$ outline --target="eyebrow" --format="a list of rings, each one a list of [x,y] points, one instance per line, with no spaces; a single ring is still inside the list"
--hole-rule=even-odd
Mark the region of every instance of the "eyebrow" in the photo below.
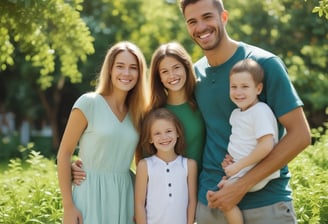
[[[213,12],[206,12],[202,14],[201,17],[203,18],[208,16],[212,16],[213,14]],[[191,19],[190,17],[187,21],[186,19],[186,23],[188,23],[194,20],[198,20],[193,17]]]
[[[129,63],[118,61],[114,63],[120,65],[125,65]],[[129,66],[138,66],[138,64],[136,63],[132,63],[134,64],[129,64]]]

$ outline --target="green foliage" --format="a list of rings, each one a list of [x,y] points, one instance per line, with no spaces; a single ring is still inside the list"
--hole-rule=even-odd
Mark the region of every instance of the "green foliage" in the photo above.
[[[48,158],[50,158],[53,156],[51,143],[52,138],[51,137],[39,136],[35,136],[31,138],[31,142],[27,143],[25,146],[21,144],[20,139],[20,135],[16,132],[12,133],[14,134],[6,135],[1,135],[0,133],[0,161],[8,161],[13,158],[24,158],[31,151],[35,151],[39,153],[40,153]]]
[[[28,118],[32,120],[38,119],[51,120],[54,137],[59,140],[55,130],[60,129],[53,125],[62,121],[61,125],[65,124],[66,118],[59,111],[68,109],[61,106],[71,104],[78,95],[94,88],[95,78],[100,69],[106,51],[113,43],[123,40],[129,40],[135,42],[143,51],[148,62],[153,52],[160,44],[174,40],[182,43],[195,61],[203,55],[200,48],[194,44],[187,32],[183,16],[178,7],[178,1],[162,0],[158,1],[138,0],[94,0],[90,1],[74,0],[0,0],[0,77],[2,86],[6,89],[5,96],[1,96],[8,109],[12,109],[20,119]],[[305,105],[305,111],[312,127],[319,126],[324,119],[318,117],[327,116],[323,112],[328,103],[326,92],[328,88],[328,77],[327,73],[328,61],[328,21],[311,12],[318,7],[324,11],[328,0],[318,1],[271,0],[267,1],[259,0],[247,1],[241,0],[223,1],[229,12],[229,19],[227,28],[232,38],[259,46],[281,56],[287,67],[292,81]],[[66,92],[63,87],[67,87],[68,81],[73,81]],[[69,102],[61,102],[59,100],[71,98]],[[91,46],[94,39],[94,50]],[[88,54],[88,61],[84,61]],[[46,93],[43,88],[48,88]],[[82,85],[76,85],[81,81]],[[40,84],[43,89],[39,90]]]
[[[143,23],[141,23],[139,29],[131,30],[131,36],[132,40],[138,44],[143,51],[145,55],[148,62],[150,62],[151,56],[155,49],[160,45],[167,42],[172,41],[177,41],[184,44],[191,54],[192,50],[193,43],[187,32],[184,21],[183,16],[179,9],[177,4],[170,4],[163,0],[159,1],[152,1],[142,0],[141,14],[143,17]]]
[[[8,167],[5,171],[0,173],[0,191],[2,195],[0,198],[0,223],[12,224],[21,223],[42,223],[46,224],[51,223],[61,223],[62,212],[61,197],[59,189],[54,161],[45,158],[38,152],[27,150],[28,154],[21,159],[14,159],[10,160]],[[328,129],[323,133],[324,128],[319,128],[313,131],[313,136],[316,141],[292,161],[289,165],[292,174],[291,185],[293,192],[295,210],[300,224],[307,224],[328,223],[328,155],[327,149],[328,143]]]
[[[294,202],[299,224],[307,224],[328,223],[328,187],[327,189],[328,181],[328,153],[327,149],[328,143],[328,129],[320,138],[320,132],[324,129],[320,128],[313,131],[313,135],[316,140],[315,144],[310,146],[302,153],[291,162],[289,166],[292,174],[291,185],[293,192]]]
[[[19,156],[18,145],[19,147],[19,137],[17,133],[13,133],[12,135],[1,135],[0,133],[0,161],[7,161],[11,158],[13,158]]]
[[[328,25],[327,21],[320,18],[311,12],[317,3],[313,1],[276,0],[264,1],[259,0],[249,1],[235,0],[237,1],[225,1],[226,8],[229,10],[230,19],[227,25],[229,32],[234,39],[241,40],[258,46],[268,50],[280,56],[286,65],[291,79],[296,89],[304,103],[309,119],[313,118],[313,115],[320,113],[323,118],[325,116],[324,112],[325,108],[328,104],[328,99],[325,94],[328,88],[328,76],[327,72],[328,62],[328,34],[327,36]]]
[[[319,5],[315,6],[312,11],[314,13],[316,13],[320,16],[318,17],[322,17],[324,16],[328,21],[328,0],[321,0],[323,1],[319,1]],[[308,0],[304,0],[306,1]]]
[[[12,224],[21,223],[31,224],[34,223],[42,223],[46,224],[51,223],[56,224],[56,223],[60,224],[62,215],[61,201],[61,197],[58,185],[55,166],[53,161],[46,159],[41,155],[32,150],[25,161],[18,159],[10,160],[9,169],[0,174],[0,190],[1,194],[0,201],[0,223]]]
[[[56,59],[58,58],[61,64],[60,70],[61,74],[70,78],[72,82],[77,82],[81,81],[81,74],[78,69],[78,61],[86,61],[86,55],[94,52],[92,43],[93,39],[88,28],[80,16],[79,10],[81,10],[81,0],[70,1],[71,5],[63,0],[49,0],[45,1],[33,0],[4,0],[0,2],[0,63],[0,71],[6,69],[8,65],[13,65],[15,61],[14,49],[19,49],[19,51],[25,54],[25,59],[31,62],[33,66],[39,68],[40,75],[37,81],[41,88],[45,89],[51,86],[55,80],[51,75],[55,70]]]

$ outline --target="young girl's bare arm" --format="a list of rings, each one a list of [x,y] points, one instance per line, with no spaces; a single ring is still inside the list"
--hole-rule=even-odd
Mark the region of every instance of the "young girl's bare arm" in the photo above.
[[[195,219],[196,208],[197,204],[197,176],[198,178],[197,171],[197,165],[196,161],[192,160],[193,159],[188,159],[188,200],[187,219],[187,223],[189,224],[193,224]]]
[[[137,166],[136,174],[135,187],[135,214],[136,224],[145,224],[147,223],[146,210],[145,205],[146,201],[146,197],[148,178],[147,163],[145,159],[141,160],[140,160]]]

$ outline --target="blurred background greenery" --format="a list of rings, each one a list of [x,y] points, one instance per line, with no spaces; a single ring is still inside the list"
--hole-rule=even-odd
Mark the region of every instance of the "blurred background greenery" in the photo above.
[[[91,1],[75,0],[1,0],[0,6],[0,111],[2,120],[9,116],[14,122],[2,130],[0,146],[0,158],[11,158],[17,154],[17,145],[31,142],[47,156],[55,156],[72,105],[80,94],[94,89],[94,81],[99,70],[107,49],[116,42],[126,39],[135,43],[142,49],[149,64],[152,53],[160,44],[174,40],[183,44],[195,62],[202,54],[200,48],[194,44],[187,32],[183,18],[176,1],[172,0],[149,1],[145,0],[95,0]],[[306,115],[312,128],[322,127],[327,118],[326,110],[328,103],[328,77],[327,73],[328,57],[328,1],[260,0],[246,1],[245,0],[223,1],[229,14],[228,30],[232,38],[262,47],[282,57],[289,71],[290,77],[304,102]]]

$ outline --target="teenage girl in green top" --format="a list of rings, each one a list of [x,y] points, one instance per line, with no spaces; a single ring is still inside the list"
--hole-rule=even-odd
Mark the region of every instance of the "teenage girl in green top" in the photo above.
[[[198,174],[201,169],[202,155],[205,138],[205,125],[201,114],[197,107],[197,106],[194,96],[194,90],[196,83],[196,79],[191,58],[183,46],[176,42],[169,42],[158,47],[153,54],[150,67],[150,99],[149,110],[156,109],[162,107],[166,108],[176,115],[182,124],[184,129],[186,144],[186,157],[193,159],[198,163]],[[136,162],[138,162],[143,155],[141,149],[137,149],[136,156]]]

